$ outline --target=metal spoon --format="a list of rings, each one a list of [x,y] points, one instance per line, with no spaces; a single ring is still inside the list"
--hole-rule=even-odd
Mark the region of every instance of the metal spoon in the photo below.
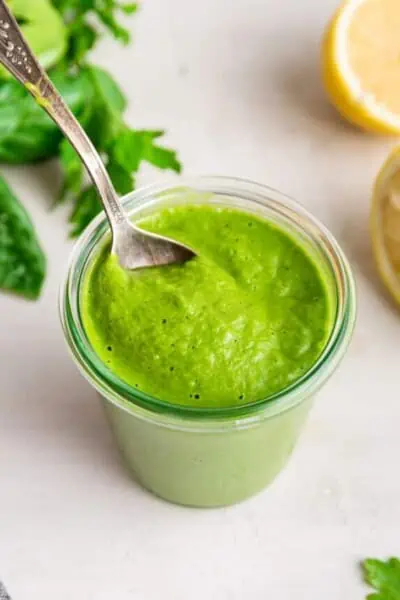
[[[132,269],[185,262],[195,255],[193,251],[185,246],[167,238],[140,230],[131,223],[112,184],[102,160],[88,137],[40,65],[26,42],[16,21],[4,0],[0,0],[0,61],[11,74],[22,83],[60,128],[79,154],[99,194],[112,231],[112,252],[116,254],[122,267],[126,269]]]

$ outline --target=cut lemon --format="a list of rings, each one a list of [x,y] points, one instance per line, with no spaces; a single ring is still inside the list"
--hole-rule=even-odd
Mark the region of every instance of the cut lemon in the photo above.
[[[347,120],[365,129],[380,133],[400,133],[400,0],[345,0],[334,16],[327,29],[323,45],[323,72],[324,84],[333,104]]]
[[[400,147],[397,147],[389,156],[379,173],[375,183],[370,219],[373,248],[379,272],[386,286],[396,301],[400,304]]]

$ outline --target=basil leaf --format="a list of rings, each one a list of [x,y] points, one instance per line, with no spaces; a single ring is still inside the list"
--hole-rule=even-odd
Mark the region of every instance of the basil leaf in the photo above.
[[[19,294],[29,299],[36,299],[40,294],[46,271],[46,259],[40,246],[30,218],[26,212],[4,180],[0,177],[0,288]]]
[[[0,86],[0,162],[19,164],[40,161],[55,156],[58,152],[62,136],[60,131],[50,118],[26,91],[17,82],[9,81]],[[83,121],[87,118],[93,90],[91,83],[86,73],[82,72],[77,75],[70,75],[63,72],[55,72],[52,78],[56,86],[75,115]]]

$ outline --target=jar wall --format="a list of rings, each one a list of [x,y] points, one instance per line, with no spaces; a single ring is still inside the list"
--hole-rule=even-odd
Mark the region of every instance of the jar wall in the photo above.
[[[158,496],[177,504],[202,507],[229,505],[245,499],[260,491],[270,483],[285,465],[296,443],[312,403],[312,398],[308,397],[292,408],[270,418],[266,418],[246,428],[241,428],[233,422],[221,426],[218,430],[203,428],[199,431],[181,428],[166,427],[155,422],[146,421],[103,399],[104,408],[124,461],[137,481]]]

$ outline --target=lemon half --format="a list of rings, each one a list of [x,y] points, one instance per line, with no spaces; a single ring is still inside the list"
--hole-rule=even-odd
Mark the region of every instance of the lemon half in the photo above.
[[[351,122],[367,130],[380,133],[400,133],[400,0],[345,0],[334,16],[327,29],[323,45],[323,77],[325,86],[332,102],[343,116]]]

